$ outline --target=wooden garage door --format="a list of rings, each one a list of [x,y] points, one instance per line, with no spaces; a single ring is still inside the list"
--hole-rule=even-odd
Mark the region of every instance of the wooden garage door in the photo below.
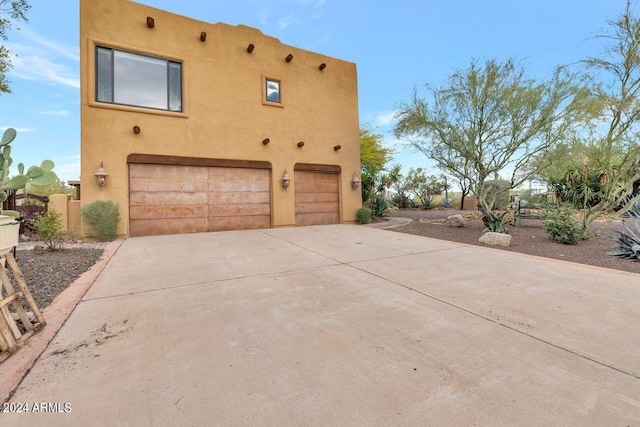
[[[130,236],[137,236],[261,228],[269,228],[271,224],[270,197],[270,171],[266,169],[148,164],[130,164]]]
[[[296,170],[294,179],[295,189],[295,222],[296,226],[316,225],[325,224],[336,224],[340,223],[339,201],[339,177],[338,173],[302,170]]]

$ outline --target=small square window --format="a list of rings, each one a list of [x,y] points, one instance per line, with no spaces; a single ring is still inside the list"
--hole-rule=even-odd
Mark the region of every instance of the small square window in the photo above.
[[[267,102],[281,103],[280,86],[280,81],[266,78],[265,81],[266,82],[265,87],[265,98]]]

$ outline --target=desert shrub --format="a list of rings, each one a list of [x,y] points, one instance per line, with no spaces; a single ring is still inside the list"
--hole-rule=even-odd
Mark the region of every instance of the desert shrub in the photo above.
[[[357,212],[357,217],[361,224],[366,224],[370,223],[372,211],[365,207],[361,207]]]
[[[433,203],[431,199],[424,199],[423,208],[424,209],[426,210],[434,208],[433,207]]]
[[[42,217],[34,222],[34,226],[44,244],[52,251],[62,250],[65,236],[64,228],[61,217],[61,214],[55,210],[49,209]]]
[[[448,198],[444,198],[443,200],[442,198],[442,207],[445,208],[451,208],[452,204],[452,200]]]
[[[82,208],[82,220],[91,228],[89,236],[94,237],[102,241],[110,241],[117,238],[117,227],[120,219],[119,214],[119,208],[118,204],[111,201],[96,201]]]
[[[574,245],[578,243],[582,235],[582,228],[579,222],[574,218],[575,210],[571,205],[562,205],[557,208],[545,211],[544,215],[547,219],[544,223],[543,227],[550,239],[565,244],[570,244]]]

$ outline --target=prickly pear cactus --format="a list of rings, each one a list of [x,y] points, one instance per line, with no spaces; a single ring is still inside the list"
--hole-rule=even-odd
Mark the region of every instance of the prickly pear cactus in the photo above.
[[[12,163],[10,143],[16,138],[17,134],[16,130],[12,128],[8,128],[4,133],[0,141],[0,147],[2,147],[2,152],[0,157],[0,214],[8,215],[18,217],[19,213],[15,211],[1,210],[1,203],[7,199],[6,190],[13,190],[24,189],[31,185],[39,187],[47,186],[56,182],[58,178],[53,169],[55,165],[53,161],[49,160],[44,160],[40,166],[32,166],[25,172],[23,163],[18,164],[18,175],[12,176],[9,180],[9,168]]]

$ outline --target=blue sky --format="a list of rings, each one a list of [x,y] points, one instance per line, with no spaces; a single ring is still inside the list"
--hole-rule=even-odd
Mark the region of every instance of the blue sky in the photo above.
[[[410,96],[413,86],[428,82],[438,86],[455,68],[465,68],[473,58],[524,59],[530,77],[546,78],[555,65],[574,62],[599,52],[600,40],[593,38],[624,8],[625,0],[417,0],[391,1],[341,0],[265,0],[201,1],[141,0],[144,4],[204,21],[248,25],[280,39],[283,43],[356,63],[358,75],[360,122],[385,136],[385,144],[397,151],[395,161],[409,167],[426,167],[430,173],[438,173],[424,155],[405,148],[392,136],[393,116],[398,104]],[[11,153],[15,163],[22,162],[28,167],[47,158],[57,163],[55,170],[63,180],[79,179],[80,133],[79,102],[79,0],[30,0],[29,23],[17,23],[4,44],[17,54],[10,76],[12,93],[0,95],[0,129],[11,126],[19,131]]]

